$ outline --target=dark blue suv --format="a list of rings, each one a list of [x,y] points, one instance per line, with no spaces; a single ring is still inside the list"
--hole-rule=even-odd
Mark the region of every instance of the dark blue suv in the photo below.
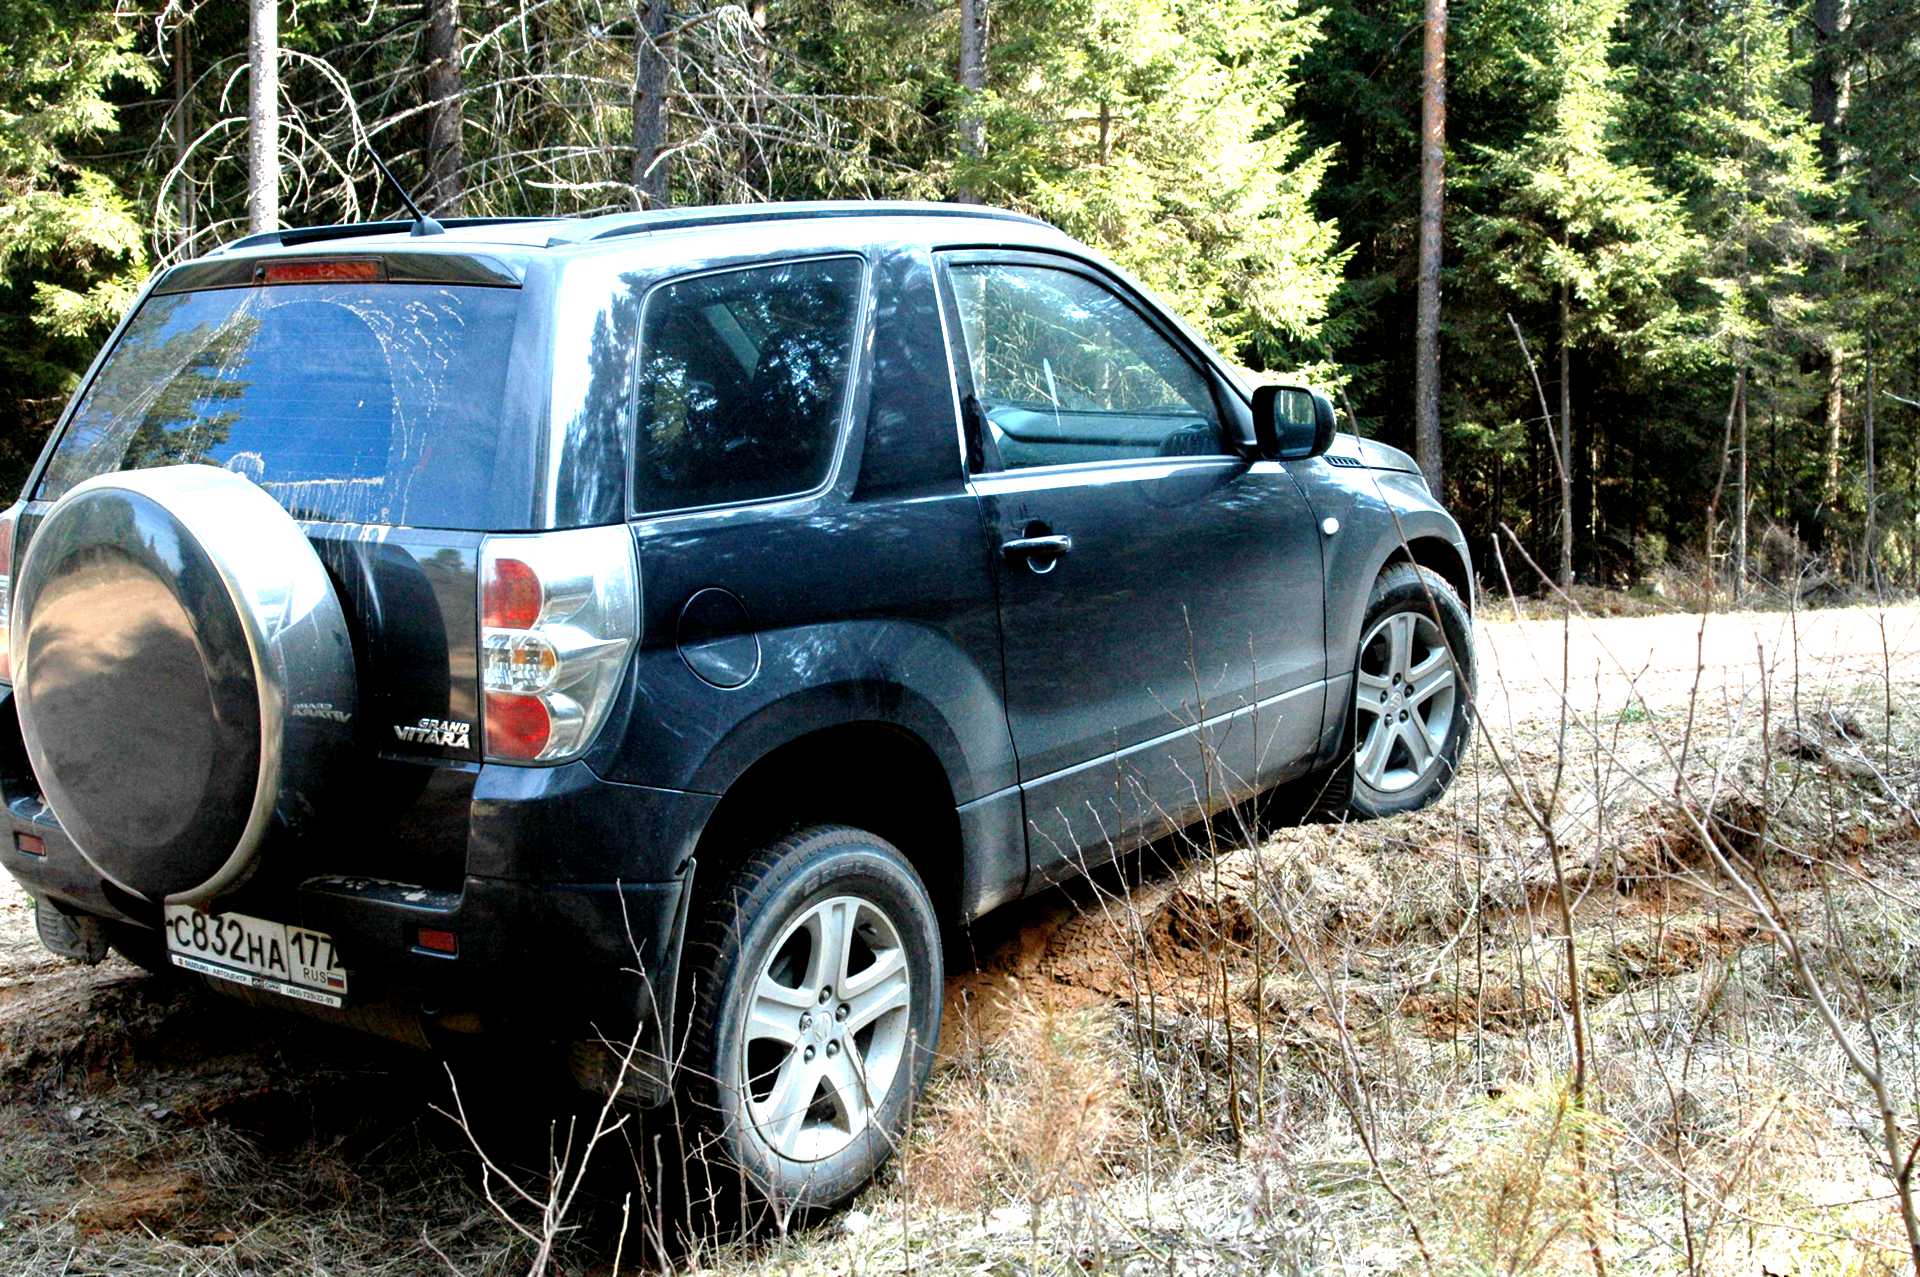
[[[728,1159],[767,1197],[827,1204],[857,1189],[886,1156],[938,1045],[943,932],[1231,804],[1290,783],[1322,810],[1376,816],[1430,803],[1447,785],[1471,722],[1470,578],[1462,535],[1403,453],[1335,432],[1331,404],[1310,389],[1249,386],[1193,332],[1094,252],[1031,218],[959,205],[819,204],[667,211],[584,219],[333,227],[260,234],[157,275],[89,373],[0,532],[6,595],[0,785],[12,829],[0,859],[35,898],[42,939],[66,956],[96,962],[111,948],[156,969],[197,973],[216,988],[419,1041],[503,1030],[556,1043],[582,1078],[655,1103],[680,1086]]]

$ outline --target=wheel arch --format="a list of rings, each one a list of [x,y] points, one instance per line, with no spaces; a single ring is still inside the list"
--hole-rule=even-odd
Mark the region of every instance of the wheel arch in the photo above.
[[[1316,489],[1322,505],[1346,515],[1346,533],[1328,543],[1325,631],[1328,693],[1322,725],[1320,754],[1322,763],[1332,763],[1344,744],[1350,719],[1352,680],[1361,627],[1369,598],[1381,575],[1400,561],[1426,567],[1442,576],[1459,594],[1472,617],[1474,597],[1464,538],[1454,520],[1421,488],[1415,490],[1402,485],[1377,485],[1370,491],[1349,487],[1344,481],[1327,480]],[[1337,506],[1335,493],[1351,497],[1346,507]]]
[[[1471,618],[1475,610],[1475,592],[1472,574],[1459,546],[1441,535],[1427,534],[1413,536],[1393,547],[1374,575],[1374,579],[1397,563],[1405,562],[1430,569],[1446,579],[1460,597]]]
[[[820,726],[785,739],[753,760],[725,788],[696,845],[697,873],[706,885],[716,883],[760,846],[796,828],[823,823],[845,824],[868,830],[894,844],[920,874],[944,923],[960,919],[966,875],[966,858],[954,788],[936,749],[916,732],[896,722],[860,718]]]

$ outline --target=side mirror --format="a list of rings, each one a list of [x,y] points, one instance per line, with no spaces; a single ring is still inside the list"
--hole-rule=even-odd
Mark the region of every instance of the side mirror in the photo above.
[[[1320,455],[1331,446],[1336,432],[1335,412],[1331,401],[1322,391],[1294,386],[1263,385],[1254,390],[1252,406],[1259,456],[1273,460],[1298,460]]]

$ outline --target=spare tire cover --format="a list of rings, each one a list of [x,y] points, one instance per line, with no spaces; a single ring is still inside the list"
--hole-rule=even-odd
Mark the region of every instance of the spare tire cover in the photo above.
[[[107,880],[148,899],[203,903],[244,880],[275,831],[304,824],[351,742],[357,690],[351,640],[333,583],[300,528],[269,495],[240,475],[200,464],[101,475],[77,485],[58,501],[35,530],[13,586],[12,651],[16,701],[28,756],[51,809],[82,854]]]

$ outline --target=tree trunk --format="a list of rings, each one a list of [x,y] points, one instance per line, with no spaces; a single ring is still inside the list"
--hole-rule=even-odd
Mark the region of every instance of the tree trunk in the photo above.
[[[1425,479],[1436,494],[1443,492],[1443,443],[1440,420],[1440,281],[1443,253],[1446,116],[1446,76],[1445,53],[1448,17],[1447,0],[1425,0],[1421,153],[1421,174],[1416,334],[1415,439],[1417,459]]]
[[[1644,502],[1640,500],[1629,500],[1627,504],[1629,525],[1628,530],[1629,561],[1628,570],[1631,582],[1640,580],[1642,563],[1639,558],[1639,535]],[[1636,419],[1628,463],[1630,488],[1636,494],[1645,491],[1642,475],[1646,433],[1645,426]]]
[[[1908,589],[1920,594],[1920,411],[1914,411],[1910,404],[1908,413],[1907,486],[1907,505],[1909,512],[1908,559]],[[1915,384],[1920,386],[1920,351],[1915,351]]]
[[[277,0],[250,0],[249,33],[249,227],[254,233],[277,229],[280,221],[279,194],[280,178],[278,84],[279,35]]]
[[[1826,364],[1827,382],[1825,397],[1825,442],[1824,451],[1825,469],[1821,496],[1823,505],[1830,508],[1838,499],[1844,423],[1844,351],[1836,342],[1829,340],[1824,356]]]
[[[643,208],[667,207],[670,202],[670,159],[667,154],[668,120],[667,108],[669,0],[645,0],[636,11],[636,40],[632,102],[634,153],[631,178],[636,200]]]
[[[750,98],[745,110],[747,127],[742,147],[744,153],[739,175],[747,199],[772,199],[775,185],[768,144],[763,140],[762,131],[773,92],[769,41],[767,37],[768,9],[767,0],[750,0],[746,11],[753,31],[753,46],[749,53],[752,81]]]
[[[1811,69],[1810,112],[1813,122],[1821,128],[1819,144],[1830,174],[1838,173],[1840,156],[1837,126],[1844,120],[1850,97],[1850,71],[1838,46],[1841,38],[1850,27],[1852,15],[1851,0],[1814,0],[1811,13],[1815,46]]]
[[[181,257],[192,256],[195,217],[194,192],[185,170],[190,134],[190,88],[191,82],[184,19],[176,23],[172,33],[174,88],[173,140],[175,153],[177,234],[176,247]]]
[[[1815,50],[1810,85],[1810,116],[1820,130],[1819,144],[1828,178],[1837,183],[1843,176],[1844,163],[1839,143],[1839,128],[1846,116],[1850,94],[1850,72],[1839,43],[1849,27],[1852,17],[1850,0],[1814,0],[1812,18]],[[1838,498],[1844,414],[1843,352],[1835,335],[1828,338],[1821,356],[1827,372],[1824,408],[1825,432],[1825,468],[1822,503],[1830,509]],[[1832,258],[1822,251],[1815,267],[1831,267]]]
[[[439,216],[458,216],[463,212],[464,120],[460,42],[459,0],[428,0],[426,38],[426,91],[429,102],[427,117],[427,164],[429,176],[426,209]]]
[[[1876,366],[1873,328],[1869,325],[1866,336],[1866,359],[1863,420],[1865,473],[1865,522],[1863,539],[1862,566],[1865,579],[1869,584],[1877,582],[1877,539],[1876,516],[1877,492],[1876,437]]]
[[[1570,340],[1571,308],[1570,285],[1562,282],[1559,299],[1559,409],[1560,427],[1557,441],[1560,494],[1560,531],[1559,584],[1564,590],[1573,585],[1573,500],[1571,432],[1572,422],[1570,377]]]
[[[988,29],[988,0],[960,0],[960,44],[958,82],[963,92],[962,108],[964,115],[960,130],[961,147],[967,156],[976,160],[984,156],[986,143],[984,120],[978,115],[979,95],[985,90]],[[963,202],[979,202],[979,195],[969,182],[956,192],[957,198]]]
[[[1920,594],[1920,417],[1910,421],[1909,431],[1908,476],[1907,494],[1910,526],[1908,540],[1908,589]]]
[[[1736,431],[1737,467],[1736,471],[1737,499],[1733,550],[1734,566],[1734,589],[1736,601],[1745,597],[1747,588],[1748,536],[1748,392],[1752,379],[1743,372],[1738,401]]]
[[[1573,512],[1576,543],[1575,570],[1579,578],[1591,584],[1605,583],[1596,557],[1599,527],[1598,506],[1599,451],[1596,427],[1596,415],[1590,402],[1589,411],[1573,417],[1571,453],[1572,460]]]
[[[1740,362],[1736,367],[1733,387],[1728,406],[1715,482],[1708,503],[1704,523],[1703,560],[1704,583],[1710,597],[1717,592],[1720,579],[1715,565],[1718,513],[1725,490],[1734,445],[1736,424],[1746,394],[1747,376],[1746,365]]]

